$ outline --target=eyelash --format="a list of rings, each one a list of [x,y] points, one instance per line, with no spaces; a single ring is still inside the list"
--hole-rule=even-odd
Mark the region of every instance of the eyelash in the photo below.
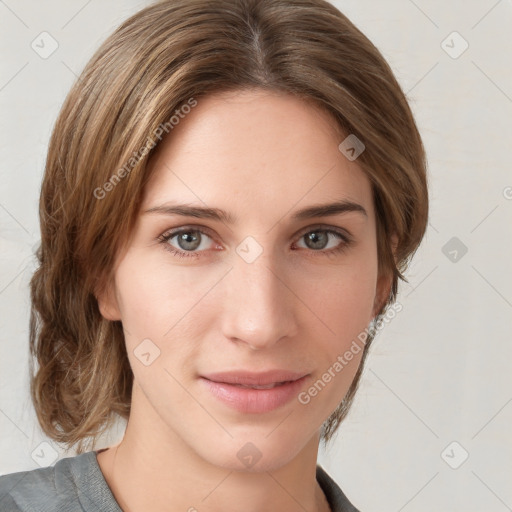
[[[167,232],[159,236],[157,240],[162,244],[164,249],[168,251],[175,256],[181,258],[196,258],[200,256],[200,253],[205,251],[181,251],[172,246],[167,242],[179,234],[193,232],[198,232],[211,238],[213,238],[207,231],[193,226],[187,226],[173,231]],[[317,253],[328,257],[335,256],[345,251],[352,244],[353,240],[351,237],[344,233],[330,228],[322,227],[313,227],[303,232],[299,237],[299,239],[312,232],[322,232],[330,234],[341,240],[341,243],[333,249],[323,250],[305,249],[310,252]]]

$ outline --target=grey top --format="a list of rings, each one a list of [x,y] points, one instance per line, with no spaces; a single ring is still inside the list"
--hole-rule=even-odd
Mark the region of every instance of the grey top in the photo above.
[[[64,458],[58,461],[52,466],[0,476],[0,512],[122,512],[105,479],[97,460],[96,451],[89,451],[73,457]],[[359,512],[350,502],[335,482],[320,465],[317,465],[316,474],[317,479],[329,503],[332,512]]]

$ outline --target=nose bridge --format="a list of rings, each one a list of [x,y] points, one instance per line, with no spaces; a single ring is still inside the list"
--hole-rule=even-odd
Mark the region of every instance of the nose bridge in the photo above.
[[[233,268],[229,275],[229,281],[227,282],[226,305],[223,309],[224,319],[223,323],[224,335],[232,340],[236,339],[246,343],[254,349],[267,347],[275,343],[285,336],[293,336],[296,332],[296,326],[293,308],[293,295],[286,285],[286,280],[280,265],[276,261],[274,251],[270,248],[264,249],[256,245],[254,240],[246,240],[237,247],[236,254],[233,254]]]

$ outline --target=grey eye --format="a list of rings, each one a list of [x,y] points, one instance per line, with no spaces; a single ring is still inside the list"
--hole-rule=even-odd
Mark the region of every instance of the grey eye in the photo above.
[[[304,240],[306,241],[306,245],[311,249],[324,249],[327,244],[329,240],[329,234],[324,231],[319,230],[317,231],[313,231],[303,236]]]

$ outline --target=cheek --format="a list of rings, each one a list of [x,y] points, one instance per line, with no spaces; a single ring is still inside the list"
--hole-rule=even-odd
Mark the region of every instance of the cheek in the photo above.
[[[116,279],[118,294],[118,302],[125,333],[127,348],[133,351],[137,345],[147,338],[153,341],[161,351],[161,362],[172,355],[177,358],[186,350],[191,351],[195,350],[196,344],[194,340],[199,339],[209,324],[204,305],[209,301],[203,300],[225,270],[224,268],[208,272],[203,271],[199,268],[189,269],[168,263],[165,255],[141,254],[134,250],[125,257],[117,272]],[[186,338],[187,344],[181,343]]]
[[[124,260],[124,265],[119,268],[117,277],[118,289],[118,302],[124,327],[129,332],[133,331],[145,336],[155,332],[159,324],[154,322],[161,314],[161,309],[166,307],[167,284],[164,277],[141,265],[131,264],[132,260]]]
[[[301,281],[301,296],[307,298],[306,303],[316,316],[310,315],[308,332],[315,340],[315,356],[318,360],[317,377],[320,381],[311,391],[311,397],[321,394],[321,398],[314,402],[332,412],[346,393],[352,382],[360,363],[366,341],[367,329],[372,317],[377,279],[377,257],[369,250],[366,254],[360,253],[337,267],[333,267],[327,271],[318,272],[310,279]],[[320,393],[325,387],[328,391]]]
[[[371,320],[376,291],[377,277],[377,258],[370,252],[365,255],[351,257],[339,265],[328,268],[322,268],[308,273],[307,279],[302,278],[297,281],[299,286],[298,293],[315,314],[325,323],[333,335],[344,338],[348,335],[353,335],[355,330],[364,329]]]
[[[315,377],[311,385],[298,397],[299,403],[307,405],[308,412],[313,418],[320,410],[325,418],[334,412],[346,394],[352,383],[361,361],[365,345],[368,325],[371,319],[375,293],[376,274],[371,267],[364,268],[359,267],[359,271],[345,269],[334,278],[330,277],[320,282],[323,286],[315,291],[311,290],[309,295],[311,308],[321,320],[324,325],[320,324],[317,319],[311,320],[309,331],[315,345],[314,356],[317,360]],[[312,328],[313,324],[320,326],[321,331]],[[319,331],[327,334],[318,336]]]
[[[118,288],[118,302],[123,320],[129,325],[134,323],[140,326],[146,325],[150,331],[163,327],[162,322],[169,323],[182,312],[193,297],[197,298],[198,288],[197,278],[193,283],[190,279],[190,272],[184,272],[182,268],[168,263],[164,255],[157,254],[157,250],[147,254],[142,251],[133,250],[133,252],[127,254],[117,271],[116,280]],[[167,325],[167,329],[171,326]]]
[[[138,343],[145,338],[154,339],[158,344],[167,346],[175,337],[174,326],[179,327],[180,339],[197,337],[209,325],[209,316],[218,311],[218,306],[223,300],[218,295],[212,304],[218,284],[228,267],[223,265],[189,268],[167,262],[164,254],[142,254],[135,250],[128,253],[118,269],[116,279],[118,287],[118,302],[124,327],[131,344]],[[339,348],[339,344],[348,342],[369,324],[372,314],[377,276],[376,248],[368,242],[351,252],[344,255],[335,263],[322,264],[303,261],[292,269],[285,280],[290,280],[291,288],[304,306],[297,305],[300,322],[311,336],[314,322],[324,324],[322,337],[327,345]]]

